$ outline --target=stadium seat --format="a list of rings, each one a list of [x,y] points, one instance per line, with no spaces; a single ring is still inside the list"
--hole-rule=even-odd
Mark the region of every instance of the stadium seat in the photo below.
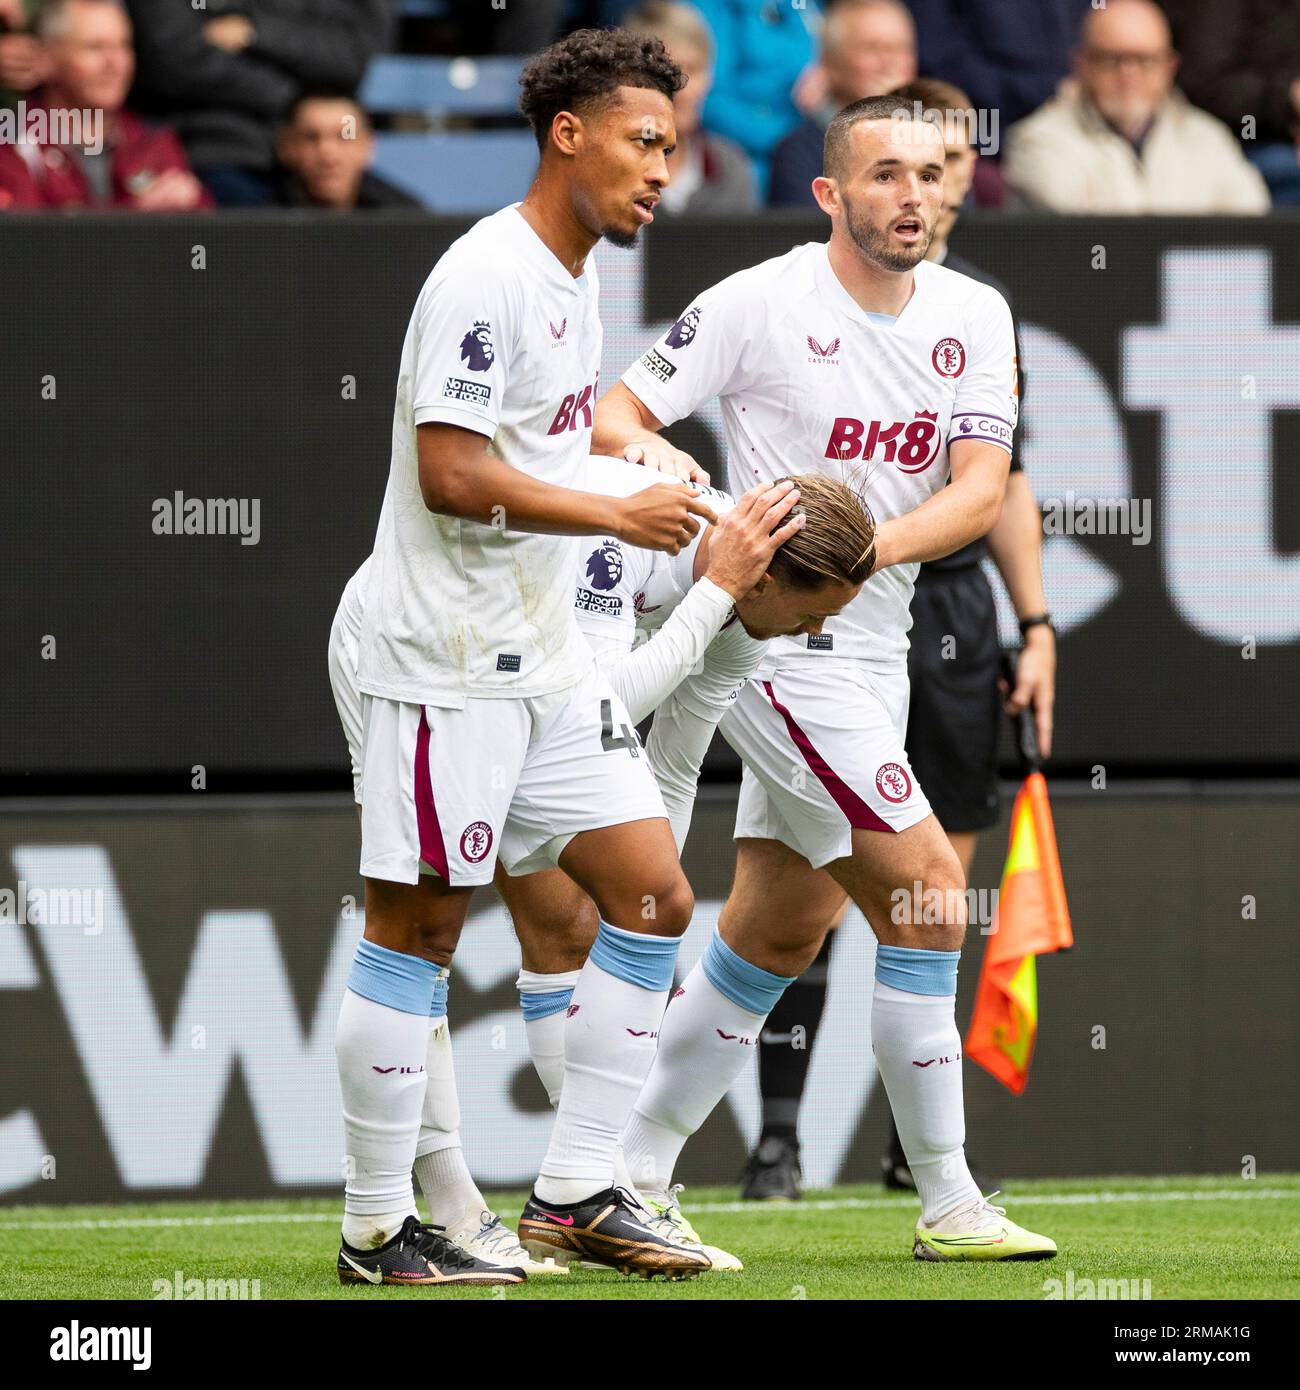
[[[377,136],[373,170],[420,198],[430,210],[446,213],[476,213],[492,211],[524,197],[538,165],[537,145],[529,131],[471,131],[427,134],[382,133]]]
[[[403,55],[380,55],[373,59],[367,69],[359,94],[362,107],[375,114],[418,112],[432,117],[517,115],[519,92],[518,81],[524,59],[512,57],[455,58]]]

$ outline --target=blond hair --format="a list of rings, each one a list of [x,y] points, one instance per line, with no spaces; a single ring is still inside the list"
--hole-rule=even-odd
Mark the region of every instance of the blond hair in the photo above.
[[[806,514],[806,524],[777,550],[769,569],[778,578],[800,589],[815,589],[831,581],[859,585],[869,577],[875,564],[876,524],[865,499],[849,485],[821,474],[791,476],[801,495],[795,511]]]

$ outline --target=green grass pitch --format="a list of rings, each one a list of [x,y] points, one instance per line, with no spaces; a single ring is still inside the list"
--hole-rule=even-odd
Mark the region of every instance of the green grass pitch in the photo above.
[[[739,1253],[747,1265],[742,1274],[712,1274],[681,1284],[625,1279],[611,1271],[580,1271],[501,1291],[341,1287],[335,1277],[339,1205],[322,1199],[81,1207],[26,1206],[0,1209],[0,1298],[153,1299],[157,1280],[249,1280],[258,1280],[261,1299],[557,1298],[602,1299],[1042,1299],[1071,1272],[1076,1298],[1090,1280],[1149,1281],[1153,1299],[1294,1299],[1300,1296],[1300,1174],[1243,1180],[1192,1178],[1049,1181],[1009,1183],[1003,1199],[1012,1218],[1055,1237],[1061,1253],[1050,1262],[996,1265],[919,1263],[909,1257],[916,1206],[907,1196],[861,1186],[811,1193],[795,1204],[740,1204],[731,1188],[688,1191],[685,1206],[704,1238]],[[496,1207],[508,1221],[518,1215],[522,1193],[496,1194]]]

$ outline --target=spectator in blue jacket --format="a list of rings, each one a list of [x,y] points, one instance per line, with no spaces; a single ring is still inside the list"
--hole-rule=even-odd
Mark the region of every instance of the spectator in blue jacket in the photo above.
[[[1089,0],[1034,0],[1030,3],[1010,3],[1006,0],[906,0],[916,21],[919,43],[919,70],[930,76],[947,80],[968,92],[976,109],[999,110],[1003,130],[1053,96],[1060,80],[1068,74],[1083,18],[1092,7]]]
[[[754,163],[761,189],[765,190],[771,154],[777,143],[801,120],[795,89],[815,58],[815,28],[821,15],[818,0],[693,0],[713,31],[716,47],[714,86],[704,110],[704,127],[741,145]]]

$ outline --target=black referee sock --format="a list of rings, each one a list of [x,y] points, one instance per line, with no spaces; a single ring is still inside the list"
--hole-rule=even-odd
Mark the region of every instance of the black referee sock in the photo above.
[[[787,988],[760,1032],[759,1072],[763,1125],[761,1137],[797,1138],[799,1114],[813,1046],[825,1006],[830,952],[835,931],[827,934],[818,956],[805,972]]]

